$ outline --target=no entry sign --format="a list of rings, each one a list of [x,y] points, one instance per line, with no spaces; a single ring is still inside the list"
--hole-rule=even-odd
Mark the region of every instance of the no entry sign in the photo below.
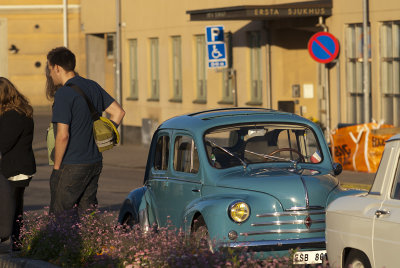
[[[337,56],[339,52],[339,43],[337,39],[331,34],[327,32],[318,32],[311,37],[308,43],[308,49],[310,54],[313,59],[320,63],[328,63],[334,60]]]

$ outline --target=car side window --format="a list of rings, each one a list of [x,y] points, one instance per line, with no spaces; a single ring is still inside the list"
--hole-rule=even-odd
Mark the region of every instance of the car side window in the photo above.
[[[394,199],[400,200],[400,160],[399,158],[396,170],[395,177],[393,181],[393,184],[391,194],[391,198]]]
[[[174,161],[173,166],[175,171],[190,173],[198,173],[199,165],[199,160],[198,155],[197,148],[192,138],[188,136],[177,136],[175,140],[174,147]]]
[[[168,169],[169,149],[170,144],[170,140],[169,136],[160,136],[157,141],[154,158],[154,165],[153,165],[155,170],[166,170]]]

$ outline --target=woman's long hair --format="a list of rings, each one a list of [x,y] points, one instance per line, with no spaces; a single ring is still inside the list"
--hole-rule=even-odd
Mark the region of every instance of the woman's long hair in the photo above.
[[[33,109],[28,100],[25,96],[21,94],[11,82],[6,78],[0,76],[0,115],[10,110],[14,110],[31,118],[33,117]]]
[[[47,63],[45,68],[46,80],[46,95],[47,99],[51,101],[54,100],[55,93],[60,86],[56,86],[53,81],[50,75],[50,71]]]

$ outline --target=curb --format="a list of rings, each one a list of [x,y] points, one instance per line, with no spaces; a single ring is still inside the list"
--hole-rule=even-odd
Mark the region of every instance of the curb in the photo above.
[[[0,256],[0,267],[3,268],[57,268],[60,266],[56,266],[47,262],[39,260],[35,260],[23,258],[19,258],[11,256],[7,254],[5,255]]]

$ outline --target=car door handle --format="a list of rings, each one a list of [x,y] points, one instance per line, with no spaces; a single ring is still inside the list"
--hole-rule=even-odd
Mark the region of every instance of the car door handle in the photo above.
[[[375,213],[376,217],[378,218],[382,216],[386,216],[390,215],[390,211],[384,210],[376,210]]]
[[[192,192],[200,192],[200,189],[198,189],[194,188],[193,190],[192,188]]]

